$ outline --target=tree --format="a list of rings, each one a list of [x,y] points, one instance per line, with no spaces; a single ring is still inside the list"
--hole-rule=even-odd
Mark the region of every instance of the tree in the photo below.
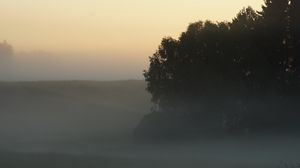
[[[9,57],[13,55],[13,50],[12,46],[5,41],[4,40],[1,44],[0,42],[0,57]]]
[[[283,89],[286,83],[288,67],[287,42],[288,12],[289,4],[289,0],[265,0],[265,3],[262,8],[262,12],[260,12],[262,19],[260,25],[258,34],[261,36],[259,42],[261,52],[265,55],[267,65],[265,69],[266,74],[265,76],[267,77],[265,81],[267,83],[267,87],[271,88],[275,90],[279,87]]]
[[[289,50],[289,71],[292,72],[293,77],[292,78],[297,82],[294,82],[294,85],[299,85],[300,69],[300,57],[299,59],[300,51],[300,2],[297,0],[290,0],[290,7],[288,12],[289,14],[289,22],[290,20],[289,29],[289,41],[290,43],[288,44]]]
[[[174,91],[173,84],[169,81],[174,80],[174,73],[177,55],[177,48],[178,42],[175,40],[171,38],[164,38],[161,43],[157,52],[153,54],[153,55],[150,59],[150,66],[148,70],[144,72],[144,75],[146,80],[148,84],[147,89],[152,95],[152,101],[157,104],[162,108],[165,107],[165,108],[170,107],[166,105],[169,99],[175,95],[173,95]]]
[[[5,41],[2,43],[0,43],[0,64],[1,74],[4,70],[5,72],[9,66],[10,66],[12,57],[13,55],[13,47]]]
[[[222,129],[222,123],[231,129],[240,132],[247,130],[257,131],[267,129],[276,129],[282,126],[292,124],[287,122],[292,117],[299,116],[295,113],[300,107],[291,99],[291,95],[297,95],[300,90],[300,58],[298,58],[300,47],[299,4],[298,0],[266,0],[261,12],[256,12],[250,7],[242,9],[230,23],[225,22],[215,23],[210,21],[190,23],[186,31],[182,33],[178,40],[171,38],[164,38],[159,48],[150,58],[150,67],[144,74],[148,85],[147,89],[152,95],[152,101],[158,108],[144,119],[142,125],[150,129],[149,123],[160,121],[162,125],[167,126],[163,130],[168,131],[170,125],[177,129],[185,127],[198,133],[206,129],[216,132]]]

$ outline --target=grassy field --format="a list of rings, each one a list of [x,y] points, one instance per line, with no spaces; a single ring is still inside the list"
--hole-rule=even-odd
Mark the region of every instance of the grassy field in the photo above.
[[[222,167],[227,168],[272,168],[277,167],[284,161],[289,161],[297,164],[300,154],[300,138],[270,137],[257,138],[249,137],[244,137],[238,140],[235,138],[216,141],[198,141],[181,143],[159,144],[135,144],[132,140],[132,132],[144,115],[150,112],[151,105],[150,101],[151,97],[145,90],[146,84],[142,81],[118,81],[108,82],[86,81],[54,81],[50,82],[0,82],[0,167],[7,168],[184,168],[194,168],[198,167],[209,168],[217,168]]]
[[[16,82],[0,83],[0,147],[6,147],[10,145],[32,143],[36,144],[48,142],[67,141],[67,142],[94,141],[99,141],[110,140],[113,138],[117,139],[121,136],[129,136],[140,120],[146,113],[149,113],[151,105],[150,100],[150,95],[145,91],[146,84],[142,81],[119,81],[107,82],[85,81],[59,81],[55,82]]]

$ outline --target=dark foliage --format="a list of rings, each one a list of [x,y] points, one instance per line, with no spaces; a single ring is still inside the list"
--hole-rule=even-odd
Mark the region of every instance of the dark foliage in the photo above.
[[[223,134],[227,131],[238,133],[284,130],[297,127],[297,122],[295,118],[300,117],[299,94],[300,61],[299,57],[300,41],[300,15],[299,0],[266,0],[260,12],[255,11],[250,7],[242,9],[230,23],[225,22],[215,23],[208,21],[190,24],[186,32],[182,33],[178,40],[168,37],[163,39],[159,48],[150,59],[150,68],[143,73],[148,84],[147,90],[152,94],[152,100],[155,105],[152,113],[144,118],[137,130],[138,135],[142,134],[149,137],[157,135],[165,137],[175,134],[180,137],[185,132],[200,136],[215,134]]]

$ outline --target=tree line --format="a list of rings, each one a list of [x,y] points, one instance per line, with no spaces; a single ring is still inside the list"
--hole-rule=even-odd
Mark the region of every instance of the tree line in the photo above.
[[[145,79],[147,83],[147,89],[152,95],[153,108],[152,113],[146,116],[139,125],[137,132],[144,135],[180,136],[184,134],[197,136],[220,133],[240,133],[287,130],[296,129],[298,122],[296,118],[300,116],[299,92],[300,86],[300,0],[265,0],[261,11],[256,11],[249,7],[242,9],[231,22],[221,22],[201,21],[190,24],[185,32],[177,39],[169,37],[163,38],[158,50],[151,56],[149,69],[144,72]]]

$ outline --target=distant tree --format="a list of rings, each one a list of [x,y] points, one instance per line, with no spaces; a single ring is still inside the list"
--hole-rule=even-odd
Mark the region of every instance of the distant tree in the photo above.
[[[0,57],[8,57],[13,55],[13,47],[5,41],[4,40],[1,44],[0,42]]]
[[[14,50],[13,52],[13,47],[5,41],[1,43],[0,44],[0,68],[1,70],[5,70],[9,65],[11,62],[11,61],[13,54]]]

